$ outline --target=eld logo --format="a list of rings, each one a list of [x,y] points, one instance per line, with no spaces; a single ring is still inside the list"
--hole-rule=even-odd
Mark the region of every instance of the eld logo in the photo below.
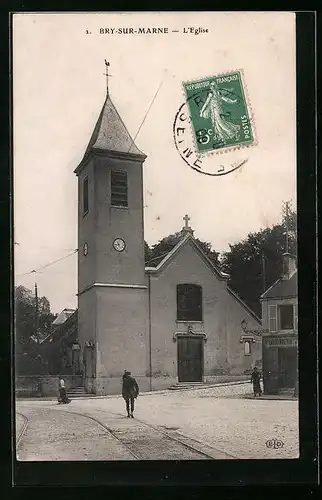
[[[280,440],[275,438],[274,439],[270,439],[266,441],[266,446],[267,448],[278,449],[283,447],[284,445],[283,441]]]

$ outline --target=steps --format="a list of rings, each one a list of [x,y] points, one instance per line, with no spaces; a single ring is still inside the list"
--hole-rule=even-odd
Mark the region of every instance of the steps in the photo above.
[[[71,388],[67,391],[67,395],[69,398],[84,397],[88,396],[88,394],[83,386],[77,386],[79,387]]]
[[[202,382],[179,382],[170,387],[169,386],[169,390],[187,390],[195,388],[199,388],[208,387],[208,386],[206,383]]]

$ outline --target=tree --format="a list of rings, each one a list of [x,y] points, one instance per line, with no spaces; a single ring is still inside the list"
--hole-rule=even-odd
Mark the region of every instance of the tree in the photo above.
[[[151,258],[151,250],[147,242],[145,240],[144,243],[144,250],[145,258],[145,262],[148,262]]]
[[[19,287],[15,287],[14,293],[15,311],[15,326],[16,338],[18,341],[18,345],[28,345],[31,339],[31,335],[35,332],[35,298],[30,290],[22,286],[17,286]]]
[[[229,245],[229,251],[224,253],[221,259],[222,269],[230,275],[229,285],[246,303],[255,313],[261,316],[261,311],[260,296],[266,290],[281,276],[282,272],[283,260],[282,256],[286,248],[286,229],[288,229],[288,250],[296,256],[296,213],[290,210],[287,218],[283,216],[281,223],[255,233],[250,233],[245,240],[235,244]]]
[[[44,296],[38,299],[38,335],[40,340],[46,337],[50,332],[52,323],[57,316],[56,314],[51,313],[49,300]]]
[[[39,341],[49,334],[52,323],[56,316],[50,312],[50,303],[46,297],[40,297],[38,300],[38,313],[36,318],[36,299],[32,291],[22,286],[19,286],[14,288],[15,322],[15,346],[16,366],[18,373],[31,373],[40,370],[41,364],[41,353],[39,347]]]

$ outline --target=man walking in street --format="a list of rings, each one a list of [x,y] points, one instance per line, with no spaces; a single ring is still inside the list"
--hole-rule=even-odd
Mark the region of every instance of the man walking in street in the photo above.
[[[122,391],[122,395],[126,403],[126,407],[127,413],[128,418],[134,418],[133,411],[134,413],[134,399],[136,399],[139,394],[139,388],[135,378],[131,376],[131,372],[125,370],[123,377]],[[131,414],[130,412],[131,409]]]
[[[255,366],[252,372],[251,377],[251,381],[253,384],[253,389],[255,398],[257,395],[261,396],[262,392],[260,384],[261,375],[256,366]]]

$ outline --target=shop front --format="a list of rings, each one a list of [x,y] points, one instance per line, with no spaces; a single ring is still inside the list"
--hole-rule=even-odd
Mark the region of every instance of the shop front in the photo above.
[[[296,262],[295,257],[288,253],[283,254],[283,275],[261,296],[262,310],[262,346],[263,376],[264,394],[277,394],[283,392],[289,392],[297,396],[298,384],[298,308],[297,275]]]
[[[262,345],[263,351],[263,374],[264,394],[275,394],[296,389],[297,383],[298,351],[298,340],[297,335],[281,335],[277,336],[270,335],[268,336],[263,336],[263,341]]]

